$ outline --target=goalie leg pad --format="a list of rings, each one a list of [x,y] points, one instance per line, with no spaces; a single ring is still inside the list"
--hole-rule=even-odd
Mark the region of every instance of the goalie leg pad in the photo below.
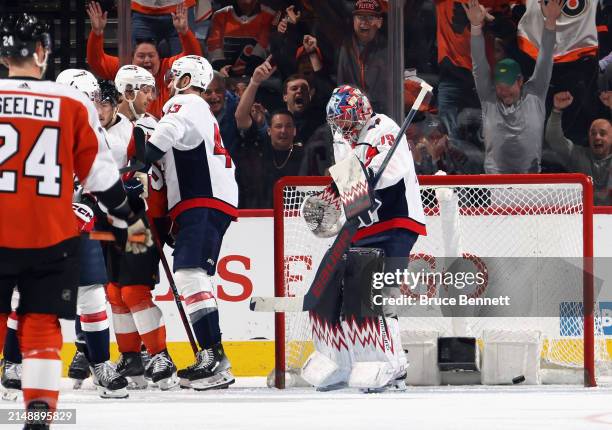
[[[312,330],[315,351],[303,366],[302,377],[317,388],[326,390],[345,386],[351,369],[351,360],[347,340],[340,319],[340,314],[342,302],[342,293],[341,286],[344,267],[340,267],[334,278],[325,290],[316,308],[309,313]],[[346,259],[342,259],[340,264],[345,264]]]
[[[352,370],[349,379],[349,386],[358,388],[371,389],[378,389],[388,386],[398,379],[404,380],[407,367],[407,361],[402,347],[398,319],[392,318],[376,317],[378,318],[366,318],[359,320],[352,318],[344,320],[342,323],[346,336],[349,341],[348,345],[352,362]]]
[[[374,305],[374,295],[379,295],[381,291],[373,289],[373,281],[375,274],[384,272],[385,267],[384,250],[376,248],[369,248],[353,247],[348,250],[346,267],[344,272],[343,287],[343,302],[342,311],[345,316],[358,318],[367,317],[375,317],[383,314],[382,306]]]
[[[349,373],[347,368],[341,369],[337,363],[326,355],[318,351],[314,351],[305,362],[302,368],[301,377],[310,384],[318,388],[325,388],[339,386],[346,382]]]

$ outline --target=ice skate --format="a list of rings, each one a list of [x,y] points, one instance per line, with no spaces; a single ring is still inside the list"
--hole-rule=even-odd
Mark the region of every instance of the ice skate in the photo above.
[[[127,398],[129,395],[127,391],[128,382],[126,378],[119,374],[113,365],[110,361],[102,362],[91,366],[91,371],[94,383],[99,393],[101,398]]]
[[[150,364],[152,381],[158,385],[160,389],[164,391],[176,387],[180,383],[176,373],[178,371],[166,349],[159,353],[153,356]]]
[[[83,352],[77,350],[73,358],[68,370],[68,377],[73,380],[73,389],[80,389],[84,380],[90,376],[90,364],[86,356]]]
[[[197,361],[194,367],[189,373],[190,386],[196,390],[200,391],[214,389],[226,388],[235,382],[235,378],[231,372],[231,364],[225,355],[221,342],[212,347],[199,352]]]
[[[121,354],[120,358],[116,365],[117,372],[128,380],[128,390],[145,389],[148,387],[148,383],[145,377],[145,368],[143,364],[142,357],[140,352],[126,352]]]

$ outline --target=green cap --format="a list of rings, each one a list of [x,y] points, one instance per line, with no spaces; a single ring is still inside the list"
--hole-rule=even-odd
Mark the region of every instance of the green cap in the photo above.
[[[519,64],[514,60],[510,58],[506,58],[501,60],[495,65],[494,74],[494,83],[502,83],[508,85],[513,85],[522,74]]]

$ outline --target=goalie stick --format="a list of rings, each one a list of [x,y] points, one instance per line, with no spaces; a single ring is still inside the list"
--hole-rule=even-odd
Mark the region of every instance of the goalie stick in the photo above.
[[[326,252],[318,268],[310,288],[304,296],[286,297],[252,297],[250,303],[250,310],[260,312],[299,312],[313,310],[318,302],[320,297],[337,270],[338,263],[350,245],[352,240],[358,229],[360,222],[358,216],[347,220],[339,232],[330,248]],[[378,171],[372,181],[372,190],[375,188],[390,161],[398,147],[402,137],[414,118],[427,94],[431,92],[432,87],[425,82],[421,82],[421,89],[411,109],[395,138],[393,145],[386,155]]]

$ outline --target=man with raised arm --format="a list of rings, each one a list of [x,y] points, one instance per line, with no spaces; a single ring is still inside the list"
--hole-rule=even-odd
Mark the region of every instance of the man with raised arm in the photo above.
[[[486,56],[483,29],[486,20],[493,19],[477,0],[470,0],[467,6],[462,3],[471,24],[471,52],[476,89],[482,106],[485,150],[484,169],[486,173],[540,173],[540,167],[546,110],[545,100],[551,77],[553,62],[553,51],[555,40],[556,20],[560,16],[563,0],[550,0],[542,6],[542,14],[545,21],[540,48],[533,76],[525,83],[519,64],[511,58],[505,58],[496,63],[492,79]]]

